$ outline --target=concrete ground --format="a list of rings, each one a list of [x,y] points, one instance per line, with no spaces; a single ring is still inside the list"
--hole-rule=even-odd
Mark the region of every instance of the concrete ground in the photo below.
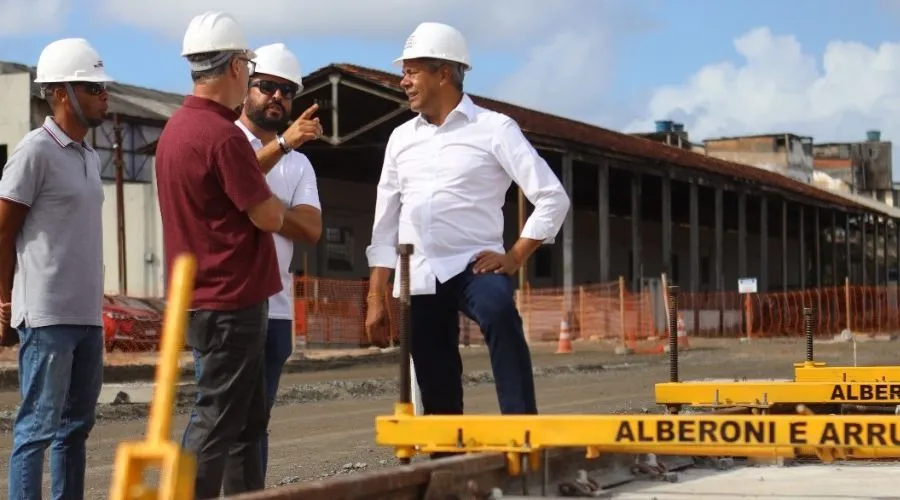
[[[379,448],[373,442],[373,421],[376,415],[389,413],[396,398],[398,367],[394,363],[370,362],[365,365],[320,371],[302,371],[287,374],[282,380],[279,400],[271,421],[269,486],[276,486],[395,465],[391,450]],[[616,356],[609,345],[576,342],[574,354],[554,355],[555,344],[533,346],[536,382],[541,413],[591,413],[659,411],[652,399],[652,385],[668,379],[667,357],[661,356]],[[692,350],[681,354],[681,375],[684,380],[716,377],[787,378],[792,375],[792,363],[804,358],[803,341],[755,341],[749,344],[734,341],[692,340]],[[87,498],[104,498],[113,474],[112,465],[116,445],[123,440],[141,440],[146,427],[147,405],[138,404],[99,405],[98,422],[88,444]],[[498,411],[486,349],[482,347],[463,348],[467,413],[494,413]],[[7,471],[11,440],[9,432],[19,396],[9,391],[0,394],[0,470]],[[897,342],[858,343],[858,361],[861,365],[900,364]],[[816,346],[817,359],[832,364],[853,365],[852,347],[847,344],[828,343]],[[193,395],[187,385],[179,392],[172,438],[179,441]],[[0,491],[6,491],[6,474],[0,475]]]
[[[755,499],[778,500],[805,499],[854,500],[877,500],[900,499],[900,491],[897,487],[896,474],[900,473],[900,465],[894,463],[884,464],[862,463],[845,463],[837,465],[810,464],[790,467],[740,467],[725,471],[714,471],[706,469],[689,469],[679,472],[679,481],[674,483],[638,481],[612,489],[606,498],[622,500],[694,500],[699,498],[748,500]]]

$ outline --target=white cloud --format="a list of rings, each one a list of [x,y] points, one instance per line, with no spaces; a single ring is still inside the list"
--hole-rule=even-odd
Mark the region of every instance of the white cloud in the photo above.
[[[531,47],[523,64],[496,87],[495,95],[499,98],[527,107],[595,123],[605,123],[612,119],[616,105],[605,97],[616,70],[616,46],[621,45],[624,38],[642,34],[656,27],[648,13],[652,4],[645,2],[639,8],[628,2],[590,0],[586,2],[569,2],[565,20],[550,20],[543,24],[544,36],[539,42]]]
[[[817,142],[852,140],[864,140],[866,129],[880,129],[885,139],[900,142],[900,43],[886,43],[873,47],[854,42],[831,41],[820,58],[805,52],[795,37],[774,35],[768,28],[757,28],[736,39],[733,45],[742,60],[739,64],[724,62],[704,66],[682,83],[658,88],[653,92],[644,116],[628,125],[627,131],[652,131],[653,120],[670,118],[683,122],[692,140],[728,135],[787,132],[813,136]]]
[[[0,38],[9,38],[24,35],[31,35],[37,33],[53,31],[58,28],[66,17],[69,3],[65,0],[0,0]]]

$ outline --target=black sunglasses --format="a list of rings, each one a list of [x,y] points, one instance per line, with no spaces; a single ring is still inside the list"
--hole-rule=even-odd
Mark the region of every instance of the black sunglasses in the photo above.
[[[270,96],[275,94],[276,91],[280,91],[282,96],[289,99],[293,98],[297,90],[297,86],[292,83],[279,83],[269,80],[255,80],[250,83],[250,87],[256,87],[263,93]]]
[[[107,91],[107,87],[105,82],[74,82],[73,85],[83,88],[86,93],[93,96],[98,96],[102,94]]]

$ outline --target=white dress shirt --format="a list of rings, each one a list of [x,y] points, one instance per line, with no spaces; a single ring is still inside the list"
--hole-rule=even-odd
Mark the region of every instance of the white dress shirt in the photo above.
[[[274,195],[290,208],[299,205],[308,205],[321,210],[315,171],[311,163],[305,155],[296,151],[292,151],[282,157],[266,176],[267,182]],[[283,290],[269,298],[269,318],[292,320],[294,315],[293,277],[289,270],[295,246],[293,241],[277,233],[273,235]],[[234,122],[243,130],[255,151],[263,147],[262,141],[258,138],[238,120]]]
[[[396,248],[398,243],[411,243],[415,247],[410,262],[410,288],[413,295],[435,293],[435,279],[443,283],[462,272],[478,252],[486,250],[504,253],[504,218],[502,209],[510,183],[515,182],[536,207],[525,223],[521,236],[552,243],[560,229],[570,205],[569,199],[557,177],[524,136],[516,122],[507,116],[475,105],[466,94],[441,126],[432,125],[420,115],[397,127],[388,140],[377,194],[371,243],[366,251],[369,267],[397,268],[400,264]],[[399,279],[395,277],[393,294],[399,296]]]

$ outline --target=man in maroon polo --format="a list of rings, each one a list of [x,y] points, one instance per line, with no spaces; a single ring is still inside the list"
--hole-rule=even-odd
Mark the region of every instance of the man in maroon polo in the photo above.
[[[166,124],[158,142],[156,168],[167,275],[175,258],[182,253],[194,253],[198,263],[187,336],[198,366],[197,385],[199,396],[195,404],[194,418],[185,435],[185,447],[197,456],[196,499],[217,498],[223,488],[226,496],[265,488],[258,442],[266,430],[264,370],[268,298],[282,289],[272,234],[281,228],[285,206],[271,193],[255,153],[243,133],[233,122],[240,116],[234,111],[245,98],[255,55],[246,43],[237,22],[227,13],[207,12],[192,19],[185,35],[183,53],[190,65],[195,90]],[[276,157],[280,146],[269,145]]]

